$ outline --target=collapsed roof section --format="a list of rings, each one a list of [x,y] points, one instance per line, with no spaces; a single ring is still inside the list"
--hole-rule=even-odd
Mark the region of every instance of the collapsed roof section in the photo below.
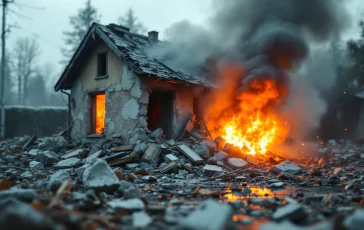
[[[126,61],[130,69],[131,69],[137,74],[148,77],[152,77],[161,80],[178,84],[183,83],[186,83],[211,87],[215,85],[202,77],[198,77],[194,76],[174,70],[156,58],[151,56],[145,51],[147,47],[149,47],[161,42],[156,39],[157,33],[154,31],[150,32],[150,37],[137,34],[131,33],[128,28],[114,24],[109,24],[107,27],[96,23],[93,23],[73,56],[54,87],[55,91],[70,89],[73,81],[83,66],[93,48],[99,38],[120,58]]]

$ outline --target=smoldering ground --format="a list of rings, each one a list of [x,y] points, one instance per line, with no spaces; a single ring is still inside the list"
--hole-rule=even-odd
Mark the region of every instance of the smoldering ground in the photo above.
[[[239,63],[244,70],[240,79],[235,77],[219,79],[219,82],[240,81],[239,84],[233,84],[236,88],[234,93],[230,93],[232,101],[236,100],[237,96],[251,81],[262,76],[268,76],[277,81],[281,81],[288,88],[289,94],[284,98],[285,102],[275,109],[291,123],[291,134],[298,138],[302,138],[316,128],[321,117],[326,112],[326,102],[320,95],[321,86],[332,85],[336,77],[334,69],[336,64],[319,59],[327,72],[317,77],[317,81],[313,78],[298,74],[301,67],[310,67],[304,62],[310,54],[312,44],[326,45],[339,40],[340,36],[351,23],[350,17],[346,10],[344,1],[332,0],[310,0],[304,1],[282,0],[242,0],[220,1],[216,0],[212,2],[211,15],[205,27],[186,21],[176,23],[166,30],[166,37],[172,43],[155,47],[148,50],[151,56],[156,56],[163,60],[167,60],[167,64],[176,69],[196,75],[201,75],[200,69],[212,57],[216,60],[218,69],[226,63]],[[216,118],[224,111],[216,111],[212,114],[205,112],[207,121],[211,115]],[[212,98],[221,93],[218,88],[217,91],[212,90]],[[310,60],[321,57],[319,56],[310,56]],[[213,103],[209,100],[208,106],[214,107]],[[227,102],[228,105],[234,106],[233,103]],[[322,83],[326,81],[331,84]]]

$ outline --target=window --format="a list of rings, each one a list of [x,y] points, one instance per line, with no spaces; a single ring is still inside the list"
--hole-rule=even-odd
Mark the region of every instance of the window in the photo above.
[[[107,76],[107,52],[105,52],[97,54],[97,76],[95,77],[100,77]]]
[[[91,105],[90,110],[91,108],[90,115],[90,133],[95,134],[104,134],[105,119],[106,109],[106,98],[104,93],[99,93],[101,94],[95,94],[91,95]]]

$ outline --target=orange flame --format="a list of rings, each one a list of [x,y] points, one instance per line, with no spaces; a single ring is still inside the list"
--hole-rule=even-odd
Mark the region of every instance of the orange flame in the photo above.
[[[238,88],[239,93],[230,94],[235,96],[236,102],[232,108],[225,109],[223,115],[210,122],[215,125],[216,134],[222,137],[230,144],[241,150],[242,153],[254,155],[257,154],[264,154],[274,145],[282,143],[287,135],[289,130],[289,126],[279,115],[276,111],[276,106],[281,103],[282,99],[287,93],[287,89],[279,82],[267,77],[260,77],[250,82],[242,88]],[[231,91],[231,87],[235,85],[235,89],[237,84],[228,83],[218,90],[217,94],[221,94],[220,90]],[[222,76],[230,81],[237,81],[230,75],[232,70],[228,71],[222,72],[223,75],[229,74],[229,76]],[[221,106],[221,102],[216,102],[212,106],[216,112]]]
[[[105,114],[105,94],[99,94],[97,95],[96,96],[95,104],[96,112],[95,129],[95,133],[98,134],[103,134],[104,132]]]

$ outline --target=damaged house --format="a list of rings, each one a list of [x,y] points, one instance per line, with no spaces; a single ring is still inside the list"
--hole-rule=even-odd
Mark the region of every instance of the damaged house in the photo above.
[[[88,137],[89,138],[109,138],[117,136],[132,143],[146,136],[149,132],[159,128],[163,129],[165,138],[175,138],[183,130],[192,114],[199,115],[197,111],[199,100],[206,90],[211,84],[201,78],[182,73],[170,68],[161,61],[147,54],[146,48],[162,42],[158,40],[158,32],[152,31],[146,36],[131,33],[128,28],[112,24],[105,26],[93,23],[72,58],[54,87],[55,91],[61,91],[69,95],[70,129],[70,134],[73,139]],[[69,94],[63,90],[71,90]]]

